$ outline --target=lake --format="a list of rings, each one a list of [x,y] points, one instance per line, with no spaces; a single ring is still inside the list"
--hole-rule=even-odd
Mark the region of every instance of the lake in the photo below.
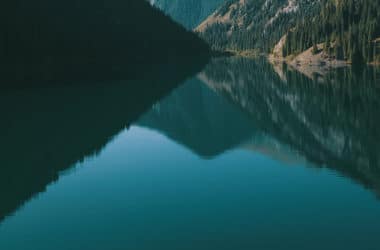
[[[135,86],[149,86],[143,94],[142,87],[132,88],[124,82],[92,85],[27,88],[8,90],[1,93],[0,102],[3,122],[0,126],[2,162],[0,169],[1,190],[0,219],[0,249],[14,250],[181,249],[360,249],[380,249],[380,129],[380,70],[368,67],[355,72],[348,68],[316,73],[294,69],[281,64],[273,65],[261,59],[232,58],[215,58],[198,74],[186,77],[135,80]]]

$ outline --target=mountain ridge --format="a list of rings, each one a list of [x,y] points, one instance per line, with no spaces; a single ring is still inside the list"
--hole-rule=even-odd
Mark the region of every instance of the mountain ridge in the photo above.
[[[225,2],[220,8],[204,21],[195,30],[216,49],[223,49],[227,48],[237,50],[242,50],[258,48],[267,52],[281,37],[282,33],[290,29],[300,17],[300,13],[306,14],[315,11],[315,1],[281,0],[231,0]]]

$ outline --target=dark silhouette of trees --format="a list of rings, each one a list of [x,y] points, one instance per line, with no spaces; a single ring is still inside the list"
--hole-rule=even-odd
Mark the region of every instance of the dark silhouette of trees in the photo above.
[[[185,60],[207,54],[208,46],[195,35],[170,19],[157,9],[153,8],[147,1],[137,0],[70,0],[60,1],[38,0],[32,1],[22,0],[0,2],[0,78],[14,81],[37,80],[67,80],[67,78],[86,79],[90,77],[107,79],[111,77],[124,79],[134,73],[138,68],[142,68],[172,60]],[[97,70],[101,65],[103,75],[99,75]]]

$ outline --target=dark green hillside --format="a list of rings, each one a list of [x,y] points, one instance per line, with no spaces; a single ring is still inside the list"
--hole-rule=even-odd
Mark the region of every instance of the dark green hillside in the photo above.
[[[34,1],[22,0],[13,1],[3,1],[0,5],[0,66],[1,82],[50,81],[115,79],[124,79],[151,65],[168,61],[183,60],[192,57],[204,56],[208,51],[207,45],[190,32],[186,31],[144,0],[64,0],[58,1],[38,0]]]

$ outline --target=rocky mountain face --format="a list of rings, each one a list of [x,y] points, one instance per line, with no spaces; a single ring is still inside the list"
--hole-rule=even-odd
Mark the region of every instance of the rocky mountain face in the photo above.
[[[216,10],[225,0],[151,0],[151,4],[152,4],[162,10],[176,21],[181,24],[188,29],[192,29],[199,25],[200,23]]]
[[[198,26],[196,30],[215,48],[220,49],[227,49],[244,50],[256,48],[264,50],[268,50],[273,47],[288,30],[299,20],[313,14],[317,9],[319,1],[305,0],[229,0],[222,5],[219,9]]]

